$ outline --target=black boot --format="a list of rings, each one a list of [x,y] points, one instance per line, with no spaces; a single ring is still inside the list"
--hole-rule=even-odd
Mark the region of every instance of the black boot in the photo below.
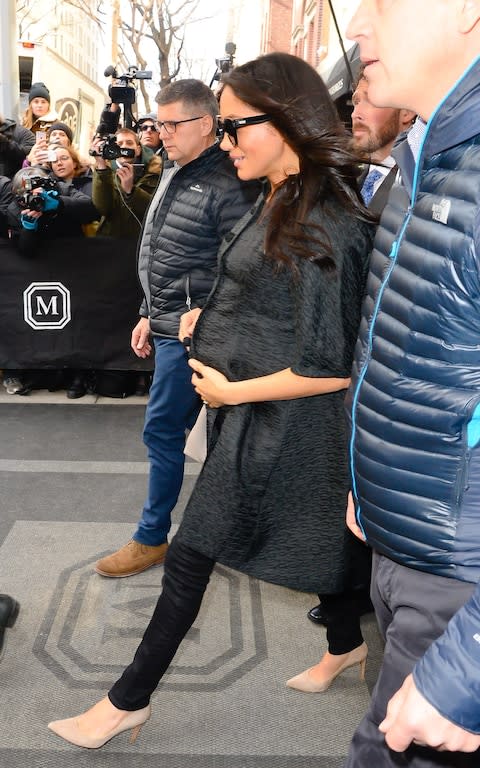
[[[150,374],[138,374],[134,396],[143,396],[149,394],[150,384]]]
[[[327,626],[329,622],[329,617],[321,603],[312,608],[307,613],[308,618],[313,622],[325,626]],[[358,599],[360,611],[360,616],[374,611],[373,603],[372,605],[368,591],[361,590],[363,591],[359,591]]]
[[[0,594],[0,658],[1,658],[5,649],[5,630],[14,626],[16,620],[19,612],[19,603],[10,596],[4,594]]]
[[[328,618],[322,607],[321,602],[319,604],[310,609],[307,614],[308,618],[313,622],[327,627],[328,622]]]
[[[69,386],[66,394],[68,399],[75,399],[83,397],[87,391],[85,376],[78,374],[73,377],[73,379]]]

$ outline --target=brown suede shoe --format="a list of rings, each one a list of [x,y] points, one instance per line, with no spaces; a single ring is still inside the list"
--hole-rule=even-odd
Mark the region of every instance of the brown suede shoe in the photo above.
[[[126,577],[137,574],[147,569],[152,566],[160,564],[164,562],[168,547],[168,543],[166,542],[157,546],[150,546],[142,544],[132,539],[128,544],[123,547],[116,552],[96,562],[94,569],[98,574],[107,577],[117,578]]]

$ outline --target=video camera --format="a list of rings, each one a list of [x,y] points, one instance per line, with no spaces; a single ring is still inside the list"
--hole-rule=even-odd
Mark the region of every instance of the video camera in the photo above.
[[[12,188],[21,209],[27,209],[39,212],[45,210],[48,198],[48,192],[55,192],[58,196],[58,187],[56,181],[52,179],[47,175],[42,175],[40,168],[25,168],[18,172],[15,176],[12,183]],[[46,194],[33,194],[33,190],[40,188]]]
[[[91,148],[88,155],[96,157],[100,156],[106,160],[112,160],[120,157],[131,158],[135,157],[135,150],[132,148],[121,148],[117,143],[115,135],[107,135],[103,142],[99,148],[99,152]],[[103,136],[102,135],[97,129],[97,135]]]
[[[223,74],[230,72],[234,65],[234,57],[236,50],[236,45],[232,42],[227,42],[225,46],[225,56],[220,58],[215,59],[216,65],[216,70],[212,78],[210,85],[211,89],[215,81],[220,81]]]
[[[134,65],[131,65],[125,74],[119,76],[115,68],[112,66],[107,67],[104,72],[104,76],[115,78],[109,87],[108,92],[112,103],[121,104],[125,106],[130,106],[134,104],[136,99],[136,88],[133,83],[133,80],[138,79],[146,80],[147,79],[152,79],[152,71],[140,70]]]
[[[128,148],[120,148],[116,142],[115,135],[119,125],[121,110],[111,111],[112,104],[123,105],[125,127],[132,128],[133,122],[132,106],[136,100],[136,88],[132,81],[139,79],[144,80],[152,78],[152,72],[138,69],[135,65],[131,65],[125,74],[119,75],[114,67],[110,66],[105,69],[104,76],[114,78],[107,91],[112,102],[107,104],[101,114],[100,121],[96,130],[96,135],[106,140],[101,145],[100,151],[90,150],[89,154],[93,156],[100,156],[105,159],[110,160],[121,157],[132,158],[135,154],[135,150]]]

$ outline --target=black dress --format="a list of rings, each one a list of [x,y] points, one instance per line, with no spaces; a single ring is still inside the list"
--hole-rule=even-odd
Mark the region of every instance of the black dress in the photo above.
[[[346,498],[350,485],[347,461],[347,436],[344,412],[344,391],[291,400],[271,401],[223,407],[217,410],[208,456],[186,508],[177,536],[183,543],[225,565],[273,583],[310,592],[339,592],[352,582],[351,568],[366,548],[345,529]],[[309,377],[349,377],[371,247],[372,229],[332,203],[314,210],[311,220],[322,227],[330,243],[336,266],[335,274],[321,269],[316,263],[296,259],[296,268],[279,267],[263,253],[265,221],[259,220],[264,201],[260,198],[255,207],[239,222],[220,252],[219,277],[196,326],[192,344],[192,356],[222,372],[230,380],[241,380],[265,375],[291,367],[296,374]]]

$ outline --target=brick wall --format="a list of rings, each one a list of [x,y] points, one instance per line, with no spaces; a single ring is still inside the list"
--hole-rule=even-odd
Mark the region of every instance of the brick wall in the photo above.
[[[265,35],[264,49],[263,53],[267,53],[277,51],[291,52],[292,24],[292,12],[293,0],[270,0],[270,6],[267,13]]]

